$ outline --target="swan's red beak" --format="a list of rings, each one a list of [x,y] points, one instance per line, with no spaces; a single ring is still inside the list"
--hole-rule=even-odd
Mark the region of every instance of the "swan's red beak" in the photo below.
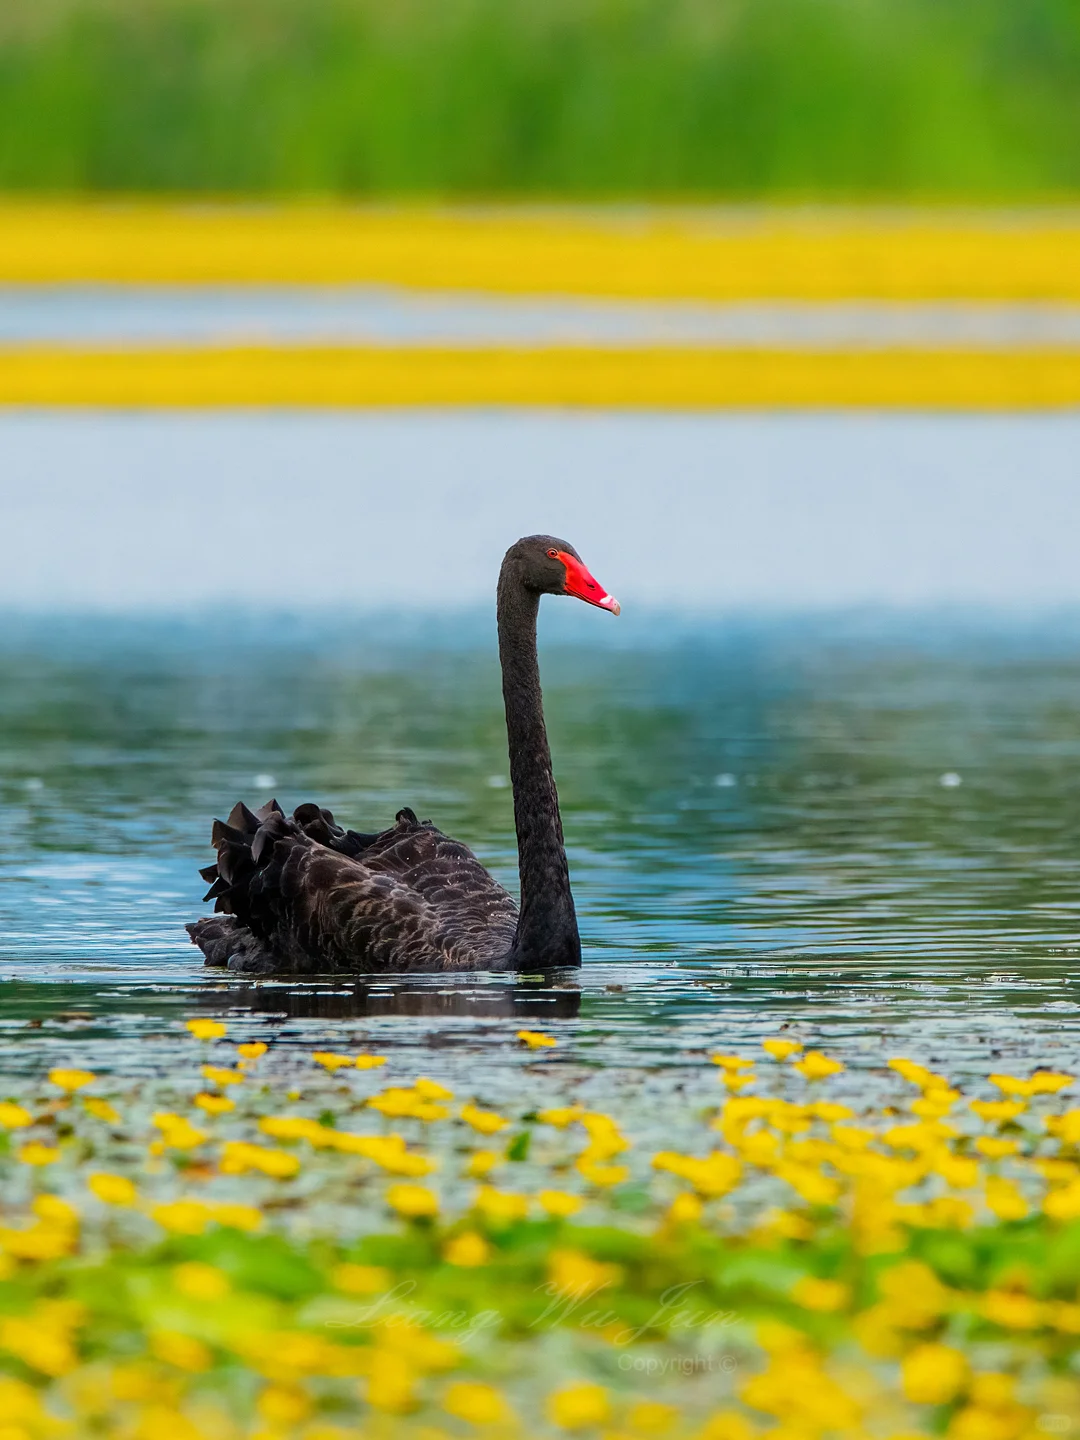
[[[564,565],[566,570],[565,593],[618,615],[620,611],[619,602],[605,591],[593,577],[580,560],[564,551],[558,551],[558,558]]]

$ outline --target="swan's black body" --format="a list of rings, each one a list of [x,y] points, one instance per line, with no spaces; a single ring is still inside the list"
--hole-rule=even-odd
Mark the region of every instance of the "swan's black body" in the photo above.
[[[541,593],[571,594],[618,613],[618,605],[595,583],[570,545],[549,536],[534,536],[520,541],[506,553],[498,582],[498,631],[519,856],[521,910],[468,849],[403,808],[391,829],[371,835],[341,829],[330,813],[312,804],[300,806],[289,819],[274,801],[254,812],[238,803],[226,823],[215,822],[212,838],[218,862],[204,871],[218,915],[187,926],[208,963],[242,971],[299,973],[546,969],[580,964],[580,945],[543,713],[536,645],[536,624]]]

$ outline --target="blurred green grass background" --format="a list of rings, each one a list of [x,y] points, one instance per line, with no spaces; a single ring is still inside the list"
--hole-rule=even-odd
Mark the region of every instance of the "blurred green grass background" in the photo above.
[[[1068,195],[1080,186],[1080,3],[1076,0],[4,0],[0,8],[0,187],[12,191],[586,197],[651,196],[1012,199]]]

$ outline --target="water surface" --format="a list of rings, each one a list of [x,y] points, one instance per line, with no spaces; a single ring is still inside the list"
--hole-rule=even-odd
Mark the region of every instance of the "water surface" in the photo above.
[[[410,291],[387,286],[299,286],[0,285],[0,344],[121,345],[275,344],[474,345],[723,345],[807,348],[856,347],[1075,347],[1080,339],[1080,306],[1062,302],[770,302],[621,301],[567,297],[546,298]]]
[[[649,1078],[668,1094],[716,1047],[747,1050],[780,1026],[849,1060],[842,1086],[881,1085],[885,1054],[908,1053],[963,1076],[1004,1068],[1075,1064],[1080,1040],[1080,725],[1080,623],[998,626],[923,618],[644,624],[624,648],[599,648],[553,610],[543,653],[547,706],[585,949],[581,977],[437,977],[254,983],[205,971],[181,927],[204,910],[196,867],[208,862],[208,821],[239,799],[322,800],[347,823],[369,828],[388,823],[404,802],[469,843],[508,885],[517,877],[492,625],[488,616],[405,622],[376,617],[262,621],[7,618],[0,653],[0,1063],[10,1076],[76,1058],[96,1069],[154,1074],[169,1066],[183,1017],[204,1011],[229,1018],[232,1034],[269,1038],[283,1054],[365,1042],[391,1056],[391,1072],[437,1074],[504,1096],[535,1061],[514,1040],[523,1023],[559,1037],[541,1063],[570,1087]]]

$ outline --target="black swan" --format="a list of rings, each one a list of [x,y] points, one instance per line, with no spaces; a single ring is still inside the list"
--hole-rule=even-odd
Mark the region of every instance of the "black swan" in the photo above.
[[[580,944],[543,712],[536,639],[537,616],[541,594],[571,595],[618,615],[620,605],[594,580],[571,545],[547,535],[522,538],[507,551],[500,572],[497,596],[498,635],[519,859],[521,910],[466,846],[446,836],[405,807],[393,827],[376,835],[341,829],[330,812],[308,802],[288,818],[274,800],[254,812],[239,802],[225,823],[215,820],[212,835],[218,862],[202,871],[218,915],[186,926],[208,964],[246,972],[541,970],[580,965]]]

